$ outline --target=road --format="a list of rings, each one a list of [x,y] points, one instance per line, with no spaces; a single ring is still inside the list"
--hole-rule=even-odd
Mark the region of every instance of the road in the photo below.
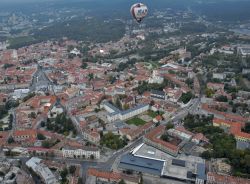
[[[181,109],[174,114],[170,120],[165,122],[164,124],[166,124],[170,121],[175,122],[182,120],[185,116],[187,116],[188,113],[193,114],[197,111],[197,109],[200,104],[200,98],[197,98],[193,99],[190,103],[190,105]]]
[[[38,66],[38,69],[36,73],[34,74],[32,82],[30,89],[31,92],[43,89],[47,89],[48,87],[51,83],[44,72],[42,68]]]

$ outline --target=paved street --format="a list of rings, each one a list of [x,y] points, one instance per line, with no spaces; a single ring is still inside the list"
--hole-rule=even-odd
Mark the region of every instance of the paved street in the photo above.
[[[192,101],[191,101],[189,106],[183,108],[179,111],[178,111],[173,115],[171,119],[164,122],[163,124],[167,124],[170,121],[174,122],[182,120],[185,116],[187,116],[188,113],[191,113],[192,114],[196,112],[198,107],[200,104],[200,98],[194,98],[196,99],[192,99]]]
[[[49,80],[41,67],[38,67],[38,69],[36,73],[34,74],[32,82],[30,89],[31,92],[38,90],[45,89],[49,88],[47,87],[52,83]]]

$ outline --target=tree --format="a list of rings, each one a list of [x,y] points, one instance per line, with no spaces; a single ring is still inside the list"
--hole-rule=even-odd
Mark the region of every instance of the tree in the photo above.
[[[32,155],[35,156],[36,156],[36,152],[37,151],[33,150]]]
[[[39,133],[37,135],[37,139],[40,140],[45,140],[46,138],[43,134]]]
[[[193,84],[193,80],[189,78],[188,79],[187,78],[185,82],[190,88]]]
[[[167,131],[169,129],[170,129],[174,128],[174,124],[170,123],[169,122],[166,126]]]
[[[124,110],[128,110],[129,109],[129,105],[127,104],[125,104],[123,108]]]
[[[7,141],[9,145],[10,144],[15,142],[13,137],[9,137]]]
[[[90,157],[91,160],[95,160],[93,159],[95,158],[93,154],[91,154]]]
[[[45,127],[45,122],[43,120],[41,123],[41,127]]]
[[[100,110],[99,108],[95,108],[94,110],[97,114]]]
[[[84,62],[83,62],[81,66],[82,69],[86,69],[88,66],[88,64]]]
[[[125,140],[121,137],[118,135],[113,134],[112,132],[109,132],[103,136],[101,140],[101,145],[104,145],[108,147],[108,148],[115,149],[115,150],[119,149],[123,147],[127,144],[126,140]]]
[[[36,117],[36,113],[35,112],[31,112],[31,114],[29,114],[30,118],[31,118],[35,119]]]
[[[155,103],[152,99],[150,102],[150,106],[154,106],[155,104]]]
[[[126,184],[126,183],[123,178],[122,180],[120,180],[118,184]]]
[[[69,173],[73,175],[74,174],[76,170],[76,166],[73,165],[69,167]]]
[[[237,112],[237,109],[235,105],[233,105],[232,112],[235,113]]]
[[[117,98],[115,104],[117,107],[117,108],[122,109],[122,105],[119,98]]]
[[[31,98],[35,96],[35,93],[30,93],[25,97],[23,98],[23,102],[25,102]]]
[[[7,64],[9,63],[3,65],[4,70],[5,69],[15,66],[12,64]]]
[[[88,75],[89,81],[93,80],[94,76],[94,74],[93,73],[89,73]]]
[[[66,182],[67,181],[68,169],[66,167],[61,171],[60,175],[62,179],[62,182]]]
[[[167,134],[163,134],[161,137],[162,140],[166,142],[169,142],[169,138]]]
[[[83,182],[82,178],[78,178],[78,180],[77,184],[82,184]]]
[[[220,102],[227,102],[228,100],[229,99],[225,96],[221,95],[217,97],[216,100]]]
[[[211,157],[211,153],[208,151],[204,151],[201,155],[202,158],[206,159],[210,159]]]
[[[245,125],[244,131],[247,133],[250,133],[250,123],[248,121]]]
[[[211,96],[215,93],[214,92],[212,89],[208,88],[205,90],[205,93],[208,98],[213,97]]]
[[[193,94],[190,92],[186,92],[188,93],[183,93],[180,99],[184,104],[186,104],[193,98]]]
[[[51,143],[48,141],[43,141],[42,143],[42,147],[46,148],[50,148],[51,147]]]

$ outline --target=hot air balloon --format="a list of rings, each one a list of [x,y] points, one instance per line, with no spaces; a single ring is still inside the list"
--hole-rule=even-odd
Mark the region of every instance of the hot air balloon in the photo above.
[[[148,11],[148,10],[147,6],[141,3],[137,3],[133,5],[132,5],[130,10],[132,15],[137,22],[140,23],[145,16],[147,15]]]

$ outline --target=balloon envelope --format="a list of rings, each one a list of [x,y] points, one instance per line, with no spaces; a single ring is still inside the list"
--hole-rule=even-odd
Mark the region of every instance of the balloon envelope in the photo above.
[[[141,3],[137,3],[133,5],[132,5],[130,10],[132,15],[137,22],[141,22],[143,18],[147,15],[148,11],[148,10],[147,6]]]

